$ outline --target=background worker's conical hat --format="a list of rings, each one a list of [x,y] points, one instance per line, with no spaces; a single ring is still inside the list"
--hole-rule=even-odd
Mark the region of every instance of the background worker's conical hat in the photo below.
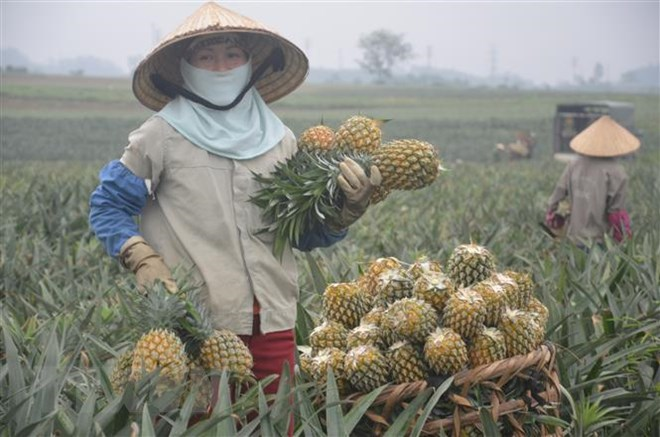
[[[138,66],[133,77],[133,92],[141,103],[155,111],[162,109],[171,99],[160,91],[151,81],[150,75],[156,73],[172,83],[183,85],[179,67],[179,61],[192,39],[198,36],[229,32],[239,34],[246,40],[246,49],[250,52],[253,72],[278,46],[283,52],[285,64],[282,71],[274,72],[271,68],[256,82],[255,87],[266,102],[275,101],[296,89],[304,80],[308,72],[309,66],[307,57],[297,46],[260,23],[222,7],[212,1],[203,5],[189,17],[174,31],[165,37],[145,58]]]
[[[610,116],[604,115],[594,122],[571,140],[570,147],[575,151],[583,155],[595,157],[613,157],[625,155],[638,149],[640,145],[640,140],[622,126],[612,119]]]

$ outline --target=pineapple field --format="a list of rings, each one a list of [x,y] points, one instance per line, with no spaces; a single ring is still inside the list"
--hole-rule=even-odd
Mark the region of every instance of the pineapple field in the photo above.
[[[300,293],[296,334],[300,358],[294,375],[285,370],[276,394],[268,396],[250,376],[251,356],[236,335],[204,325],[204,309],[185,304],[159,289],[145,296],[137,292],[134,277],[106,254],[88,227],[88,203],[101,166],[121,155],[127,137],[149,114],[132,97],[129,80],[2,76],[1,129],[0,362],[0,436],[173,436],[286,435],[293,414],[295,436],[489,435],[660,436],[660,112],[657,95],[583,94],[547,90],[463,89],[435,86],[307,85],[272,107],[298,136],[314,125],[331,126],[342,144],[352,134],[338,127],[352,116],[380,119],[378,141],[393,145],[400,157],[413,147],[423,151],[412,171],[421,182],[382,192],[342,241],[329,248],[297,253]],[[565,165],[552,159],[552,117],[559,102],[604,99],[634,102],[643,145],[634,158],[623,160],[628,176],[628,206],[634,236],[620,245],[610,239],[588,252],[545,233],[541,227],[547,200]],[[508,162],[494,159],[495,144],[508,141],[521,128],[535,133],[538,142],[532,159]],[[370,156],[390,181],[399,180],[390,157]],[[333,133],[319,128],[305,141],[321,149]],[[183,277],[176,277],[182,292],[195,296]],[[290,223],[280,238],[292,235],[299,224]],[[220,385],[215,397],[210,390],[209,377]]]

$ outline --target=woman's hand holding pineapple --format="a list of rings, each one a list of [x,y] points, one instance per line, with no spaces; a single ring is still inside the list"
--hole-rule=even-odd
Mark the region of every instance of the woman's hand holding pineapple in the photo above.
[[[344,195],[344,203],[339,217],[336,223],[330,223],[333,228],[343,229],[348,227],[364,214],[369,204],[371,195],[375,188],[381,185],[382,179],[380,172],[376,166],[371,166],[370,172],[370,176],[367,176],[362,167],[353,160],[347,157],[339,164],[340,174],[337,179],[337,183]]]

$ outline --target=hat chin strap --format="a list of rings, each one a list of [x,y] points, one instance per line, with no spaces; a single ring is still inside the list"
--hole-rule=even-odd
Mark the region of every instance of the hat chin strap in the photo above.
[[[210,109],[225,111],[233,108],[239,103],[248,91],[263,75],[268,67],[272,66],[273,72],[278,72],[283,70],[285,66],[285,60],[283,51],[280,47],[276,47],[252,75],[249,81],[242,90],[232,102],[226,105],[216,105],[200,96],[164,78],[159,73],[154,73],[149,76],[154,86],[161,92],[172,99],[180,95],[191,101],[198,103]]]

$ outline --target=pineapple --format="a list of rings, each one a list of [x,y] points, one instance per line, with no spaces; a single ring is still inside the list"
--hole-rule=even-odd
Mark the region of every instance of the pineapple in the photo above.
[[[358,282],[367,293],[373,296],[377,294],[376,288],[380,274],[387,270],[391,269],[402,268],[403,265],[401,261],[394,257],[382,257],[371,262],[367,268],[366,272],[359,277]]]
[[[314,364],[313,357],[310,350],[309,351],[301,352],[298,356],[300,370],[305,373],[311,377],[315,373],[313,368]]]
[[[505,305],[511,309],[521,309],[518,307],[519,297],[519,288],[516,282],[509,274],[496,272],[488,280],[502,287],[505,297]]]
[[[226,370],[230,372],[233,378],[240,381],[248,379],[252,377],[253,358],[246,344],[234,333],[226,329],[215,330],[212,336],[203,341],[200,351],[200,361],[205,369],[219,371]]]
[[[549,310],[538,298],[532,297],[529,301],[527,306],[523,309],[526,311],[535,315],[537,321],[542,328],[545,329],[549,318]]]
[[[131,373],[134,349],[130,349],[123,352],[117,359],[114,365],[110,378],[112,389],[115,394],[123,392],[125,386],[129,379]]]
[[[193,405],[194,410],[200,412],[207,412],[210,406],[212,399],[212,387],[206,370],[202,364],[201,360],[198,358],[189,361],[188,386],[186,391],[184,391],[182,402],[185,402],[185,398],[190,395],[191,391],[196,387],[195,401]]]
[[[385,357],[390,364],[391,375],[394,382],[400,384],[422,380],[426,380],[429,375],[428,365],[423,360],[421,352],[409,342],[402,341],[393,344],[385,353]]]
[[[424,358],[432,370],[438,374],[445,375],[453,374],[463,369],[468,363],[468,358],[467,347],[464,341],[458,333],[448,328],[438,328],[428,336],[424,345]]]
[[[361,151],[345,151],[334,149],[324,152],[309,152],[299,151],[288,159],[275,165],[269,174],[254,174],[254,179],[261,187],[249,200],[262,209],[264,221],[270,224],[262,230],[275,233],[273,253],[280,258],[286,246],[299,244],[301,236],[323,224],[339,223],[345,195],[336,182],[340,173],[339,164],[347,158],[351,158],[364,169],[365,173],[369,176],[373,164],[377,166],[383,178],[381,186],[384,191],[417,189],[428,185],[434,181],[441,167],[435,147],[422,141],[414,140],[399,140],[380,147],[374,151],[373,156]]]
[[[480,365],[489,364],[506,358],[506,348],[504,336],[497,328],[486,328],[474,337],[473,341],[468,347],[468,356],[471,367],[476,367]]]
[[[160,376],[164,378],[168,384],[179,384],[183,382],[188,372],[188,359],[185,352],[183,344],[178,336],[172,331],[168,329],[153,329],[140,337],[135,346],[129,379],[135,382],[147,374],[160,369]]]
[[[349,350],[345,355],[344,364],[344,370],[352,387],[361,392],[369,392],[385,384],[387,384],[390,378],[390,372],[389,365],[384,355],[375,346],[367,345],[363,345]]]
[[[507,307],[507,296],[504,287],[501,285],[488,280],[484,280],[472,286],[471,289],[477,292],[483,299],[487,308],[486,317],[484,321],[484,324],[489,327],[494,327],[498,325],[501,315]]]
[[[518,291],[514,304],[515,308],[522,309],[527,306],[536,286],[532,277],[528,272],[505,271],[504,273],[513,279],[517,283]]]
[[[336,139],[338,147],[345,150],[352,150],[370,153],[377,149],[381,144],[382,133],[380,128],[382,121],[373,119],[359,115],[351,117],[343,122],[336,131]]]
[[[329,368],[331,368],[335,377],[338,388],[340,393],[346,393],[348,390],[348,381],[344,369],[344,361],[346,353],[344,351],[337,348],[328,348],[322,350],[312,359],[313,363],[311,368],[312,370],[312,377],[319,385],[324,386],[327,381],[327,373]]]
[[[373,153],[373,164],[377,166],[382,176],[382,186],[385,191],[400,190],[413,190],[423,188],[434,182],[442,168],[438,156],[436,148],[427,142],[413,139],[402,139],[387,143]]]
[[[430,304],[441,314],[444,309],[446,303],[450,296],[456,292],[456,289],[449,277],[442,273],[432,271],[418,277],[413,284],[413,295],[418,298],[423,300]]]
[[[383,306],[378,306],[371,309],[361,320],[361,325],[366,325],[373,324],[371,325],[381,326],[382,317],[387,309]]]
[[[407,297],[411,297],[413,293],[413,282],[408,276],[405,270],[401,268],[396,268],[392,269],[386,270],[379,275],[377,279],[377,283],[375,289],[376,293],[376,297],[375,301],[376,305],[386,306],[388,304],[400,299]]]
[[[487,315],[488,309],[484,300],[477,292],[469,288],[465,288],[450,296],[445,306],[443,313],[443,326],[451,329],[458,333],[468,341],[473,337],[481,330]]]
[[[474,244],[466,244],[458,246],[454,249],[447,262],[447,270],[448,274],[459,287],[466,287],[486,279],[492,274],[495,269],[495,261],[493,255],[485,247]]]
[[[392,303],[387,309],[384,315],[385,323],[393,332],[395,338],[401,338],[409,341],[412,343],[422,343],[425,339],[434,329],[438,327],[438,315],[433,306],[419,299],[411,298],[403,298]]]
[[[360,319],[370,310],[370,299],[357,283],[353,282],[351,283],[338,283],[330,284],[325,288],[322,301],[323,314],[327,320],[331,320],[342,323],[346,328],[351,329],[355,327],[360,323]]]
[[[422,256],[417,258],[413,264],[408,268],[408,274],[414,281],[425,275],[430,274],[435,274],[442,273],[442,266],[439,261],[429,260],[426,256]]]
[[[372,324],[361,324],[348,333],[346,342],[348,350],[361,345],[372,345],[377,347],[380,349],[384,347],[384,342],[383,335],[379,326]]]
[[[537,348],[543,339],[543,329],[535,320],[534,314],[525,312],[520,310],[506,310],[502,316],[499,327],[504,336],[506,347],[508,357],[527,354],[531,352]]]
[[[309,343],[315,352],[324,349],[332,347],[340,349],[345,349],[346,347],[347,336],[349,331],[344,325],[338,322],[330,321],[326,320],[314,329],[310,334],[309,339]]]
[[[335,145],[335,133],[330,127],[320,124],[306,129],[300,136],[298,143],[298,148],[301,150],[310,152],[319,151],[324,151],[332,149]]]

